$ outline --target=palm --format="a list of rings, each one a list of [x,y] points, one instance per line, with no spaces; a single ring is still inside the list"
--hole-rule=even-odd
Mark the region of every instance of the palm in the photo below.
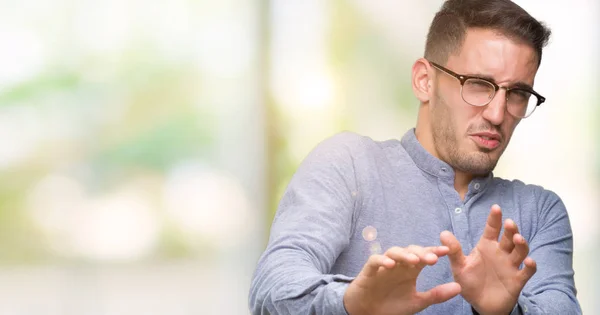
[[[398,266],[390,270],[382,268],[374,275],[369,276],[359,275],[355,280],[357,287],[361,289],[365,295],[380,296],[386,295],[385,299],[380,300],[379,309],[373,313],[384,315],[389,314],[399,315],[397,310],[412,304],[415,308],[406,310],[406,314],[413,314],[421,310],[413,303],[409,303],[419,299],[419,294],[416,289],[416,280],[422,268],[415,267]]]
[[[453,271],[455,279],[462,287],[462,296],[473,305],[485,305],[492,309],[500,309],[504,305],[514,305],[518,298],[521,288],[518,280],[509,260],[497,248],[497,244],[492,244],[486,240],[481,240],[473,251],[466,257],[464,267]]]
[[[432,304],[442,303],[459,294],[460,286],[454,282],[439,285],[425,292],[417,292],[416,281],[421,271],[425,266],[435,264],[440,256],[446,255],[449,249],[445,247],[430,247],[426,248],[412,245],[406,248],[392,247],[383,255],[372,255],[356,278],[348,287],[344,295],[344,304],[350,314],[400,315],[417,313]]]
[[[455,281],[461,285],[462,289],[461,296],[481,313],[500,314],[508,314],[516,304],[521,291],[525,284],[535,272],[535,262],[530,258],[526,258],[529,251],[528,245],[522,236],[518,234],[518,229],[512,220],[507,220],[505,224],[505,231],[501,238],[498,242],[502,225],[502,215],[499,206],[494,205],[488,218],[486,226],[479,242],[468,256],[464,257],[459,241],[449,232],[442,232],[441,237],[442,243],[450,248],[449,256]],[[519,269],[521,263],[525,263],[525,268]]]

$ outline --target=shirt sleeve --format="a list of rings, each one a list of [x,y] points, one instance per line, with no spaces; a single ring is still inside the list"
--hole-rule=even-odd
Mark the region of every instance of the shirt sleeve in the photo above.
[[[353,192],[357,189],[352,152],[360,140],[360,136],[352,133],[343,133],[328,139],[317,146],[302,163],[293,177],[284,194],[277,210],[271,229],[270,239],[266,249],[259,261],[252,280],[249,298],[249,304],[252,314],[292,314],[296,315],[309,314],[347,314],[343,304],[343,297],[348,285],[353,279],[344,275],[329,273],[340,253],[348,246],[355,216],[355,199]]]
[[[574,282],[574,271],[572,266],[573,254],[573,238],[569,218],[564,204],[556,194],[550,191],[544,190],[539,194],[538,206],[541,211],[538,218],[538,228],[529,241],[530,251],[529,256],[535,260],[537,265],[537,271],[525,286],[511,315],[522,315],[561,314],[566,315],[583,313],[576,297],[576,290]]]

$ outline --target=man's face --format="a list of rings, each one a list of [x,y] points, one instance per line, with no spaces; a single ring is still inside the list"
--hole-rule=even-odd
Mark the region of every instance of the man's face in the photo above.
[[[458,79],[436,70],[436,82],[433,96],[430,103],[433,142],[438,157],[448,163],[457,170],[475,175],[484,175],[493,170],[509,142],[513,132],[520,120],[506,112],[506,92],[503,88],[497,91],[492,101],[486,106],[478,107],[470,105],[463,100],[460,93],[461,87]],[[470,29],[467,33],[460,54],[450,56],[445,67],[459,74],[489,78],[502,87],[510,87],[518,83],[525,83],[532,86],[537,69],[537,57],[533,49],[528,45],[514,41],[491,30],[481,29]]]

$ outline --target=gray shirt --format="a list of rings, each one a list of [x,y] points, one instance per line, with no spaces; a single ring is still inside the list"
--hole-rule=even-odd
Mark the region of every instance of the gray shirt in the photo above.
[[[412,128],[399,140],[380,142],[349,132],[339,134],[324,141],[313,150],[298,168],[283,196],[273,222],[268,246],[260,259],[252,280],[249,301],[252,314],[346,314],[343,304],[343,295],[349,284],[360,271],[372,253],[384,253],[389,247],[414,245],[427,246],[440,245],[439,234],[446,229],[453,232],[461,244],[465,255],[469,254],[479,240],[492,204],[498,204],[502,209],[503,219],[512,218],[530,247],[530,256],[537,262],[537,272],[524,287],[512,314],[581,314],[574,284],[572,264],[573,244],[570,222],[564,204],[556,194],[541,187],[489,176],[473,179],[463,201],[454,188],[454,172],[451,166],[429,154],[419,143]],[[443,256],[434,266],[425,267],[417,279],[417,290],[424,291],[453,280],[448,258]],[[471,306],[459,295],[446,302],[429,307],[418,314],[472,314]]]

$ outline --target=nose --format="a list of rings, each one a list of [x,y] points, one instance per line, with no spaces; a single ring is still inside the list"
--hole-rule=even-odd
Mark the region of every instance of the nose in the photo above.
[[[505,117],[506,113],[507,99],[506,88],[501,87],[495,94],[493,98],[488,105],[485,106],[482,114],[484,118],[494,125],[501,125]]]

